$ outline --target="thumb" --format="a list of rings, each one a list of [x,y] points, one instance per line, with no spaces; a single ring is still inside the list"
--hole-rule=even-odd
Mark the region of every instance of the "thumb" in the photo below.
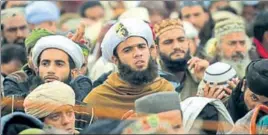
[[[121,120],[125,120],[129,118],[134,114],[136,113],[132,110],[130,110],[127,112],[122,116]]]

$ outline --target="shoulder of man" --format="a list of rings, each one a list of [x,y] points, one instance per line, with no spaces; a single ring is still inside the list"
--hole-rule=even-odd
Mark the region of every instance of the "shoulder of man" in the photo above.
[[[20,83],[27,81],[28,77],[28,75],[23,71],[19,71],[15,72],[9,75],[4,79],[7,80],[11,80],[15,82]]]
[[[28,82],[29,78],[25,72],[21,71],[16,71],[18,72],[15,72],[9,75],[4,79],[3,83],[4,91],[4,95],[7,96],[13,95],[17,95],[21,96],[24,95],[24,94],[29,92]]]
[[[102,92],[106,90],[108,88],[106,87],[102,84],[103,85],[100,85],[97,87],[91,90],[83,100],[84,103],[89,103],[96,102],[100,99],[98,98],[102,98],[100,96],[100,92]]]

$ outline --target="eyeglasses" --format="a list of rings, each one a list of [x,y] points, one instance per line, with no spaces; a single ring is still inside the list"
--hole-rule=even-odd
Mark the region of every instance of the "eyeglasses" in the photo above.
[[[25,25],[18,27],[11,27],[6,30],[9,32],[13,32],[11,33],[17,32],[18,29],[22,31],[23,31],[28,27]]]

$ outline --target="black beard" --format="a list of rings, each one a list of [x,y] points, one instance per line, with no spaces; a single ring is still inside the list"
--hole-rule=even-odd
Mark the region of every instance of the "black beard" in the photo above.
[[[22,46],[24,48],[25,48],[25,44],[24,43],[25,39],[20,38],[15,40],[14,43],[8,43],[6,39],[6,38],[3,37],[3,41],[2,42],[3,44],[1,45],[5,45],[14,44]],[[22,42],[18,42],[21,40],[22,40]]]
[[[133,85],[137,85],[137,86],[146,84],[153,81],[154,80],[158,77],[158,67],[155,61],[151,58],[150,57],[149,61],[147,69],[146,69],[142,71],[136,71],[133,69],[128,65],[123,63],[119,60],[118,68],[119,72],[119,75],[121,78],[122,79]]]
[[[171,59],[171,55],[168,56],[163,53],[160,52],[159,54],[162,62],[163,62],[164,65],[163,66],[169,70],[171,72],[181,72],[186,70],[187,68],[187,62],[189,61],[191,57],[190,55],[190,51],[188,50],[184,57],[184,58],[173,60]]]
[[[35,76],[31,79],[31,83],[30,87],[31,85],[31,90],[32,90],[40,85],[45,83],[45,81],[40,77],[39,72],[37,72],[37,76]],[[62,81],[62,82],[68,85],[70,85],[70,83],[72,79],[71,72],[70,72],[68,76],[69,77]]]

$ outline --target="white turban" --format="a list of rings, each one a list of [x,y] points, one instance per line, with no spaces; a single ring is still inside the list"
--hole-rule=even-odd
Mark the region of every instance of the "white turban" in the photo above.
[[[74,42],[70,39],[66,37],[59,35],[52,35],[50,36],[46,36],[39,39],[33,49],[32,54],[33,59],[33,63],[37,68],[38,62],[38,58],[40,55],[44,50],[53,48],[61,50],[65,52],[71,57],[75,64],[76,68],[80,69],[81,68],[84,61],[84,58],[82,50],[79,46],[79,45]]]
[[[112,61],[113,52],[116,47],[122,42],[126,40],[127,38],[132,37],[141,37],[145,39],[150,47],[153,43],[153,36],[152,31],[149,25],[150,24],[145,23],[143,20],[131,18],[127,18],[129,19],[123,19],[118,22],[111,27],[104,37],[104,38],[101,44],[103,58],[107,61]]]
[[[25,99],[23,104],[25,112],[28,114],[33,116],[37,118],[43,118],[49,115],[58,108],[64,105],[69,105],[74,106],[75,104],[75,94],[72,88],[66,84],[62,82],[57,81],[53,81],[53,82],[43,84],[38,87],[31,92]]]

